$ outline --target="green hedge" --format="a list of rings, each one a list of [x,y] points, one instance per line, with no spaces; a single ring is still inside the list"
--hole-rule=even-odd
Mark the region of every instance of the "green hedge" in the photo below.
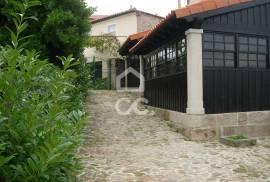
[[[28,26],[27,20],[34,17],[25,17],[25,11],[29,8],[39,4],[35,1],[26,1],[22,10],[21,14],[17,14],[14,19],[16,27],[16,31],[10,31],[12,42],[11,46],[0,47],[0,181],[9,181],[13,182],[28,181],[51,181],[55,182],[60,181],[77,181],[76,175],[80,169],[79,159],[76,156],[76,151],[81,141],[81,130],[86,120],[86,115],[83,111],[83,103],[84,99],[87,94],[87,87],[84,83],[90,82],[87,77],[72,68],[77,67],[78,70],[83,70],[84,64],[81,64],[70,56],[67,58],[63,57],[59,57],[61,67],[57,67],[39,58],[39,53],[24,49],[24,46],[27,42],[28,37],[22,37],[21,34]]]

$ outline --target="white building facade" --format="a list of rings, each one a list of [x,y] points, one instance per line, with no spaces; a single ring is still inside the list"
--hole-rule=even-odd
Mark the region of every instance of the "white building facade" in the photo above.
[[[164,18],[157,15],[155,15],[134,9],[131,9],[126,11],[116,14],[100,18],[92,21],[92,25],[91,36],[101,36],[105,34],[110,34],[116,37],[122,45],[129,35],[139,32],[147,30],[151,28],[160,22]],[[93,48],[86,48],[84,52],[85,57],[87,58],[89,62],[92,62],[95,56],[95,61],[102,61],[102,77],[105,78],[107,77],[109,68],[108,67],[108,60],[117,59],[121,58],[119,56],[111,55],[109,51],[100,52]]]

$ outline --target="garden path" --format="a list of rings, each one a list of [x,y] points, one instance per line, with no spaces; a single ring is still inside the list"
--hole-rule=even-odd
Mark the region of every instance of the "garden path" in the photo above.
[[[140,116],[133,113],[127,116],[121,116],[115,110],[114,105],[119,98],[126,97],[135,100],[136,96],[124,93],[119,93],[112,91],[91,91],[89,98],[87,100],[88,106],[88,110],[91,116],[90,120],[85,130],[85,140],[83,144],[79,149],[79,155],[83,160],[84,171],[78,176],[85,181],[90,182],[101,182],[105,181],[120,182],[152,182],[211,181],[270,181],[270,138],[265,138],[259,139],[257,146],[250,148],[234,148],[225,146],[216,142],[194,142],[188,141],[180,134],[173,131],[166,122],[155,116]]]

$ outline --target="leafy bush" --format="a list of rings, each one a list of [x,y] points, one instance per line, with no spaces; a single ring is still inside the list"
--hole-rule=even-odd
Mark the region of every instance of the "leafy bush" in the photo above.
[[[33,48],[41,51],[41,57],[48,58],[52,62],[57,63],[56,56],[67,56],[71,54],[76,58],[82,57],[83,50],[86,44],[91,26],[89,18],[95,10],[94,8],[88,7],[84,0],[40,0],[41,5],[33,8],[28,13],[36,16],[40,20],[37,22],[31,21],[31,28],[26,31],[27,34],[32,34],[36,38],[31,40],[31,44],[28,45],[28,48],[33,49]],[[20,10],[22,3],[27,0],[0,0],[0,26],[13,26],[12,15],[15,10]],[[4,29],[0,29],[0,42],[3,43],[8,41],[9,36],[9,32]]]
[[[106,90],[110,89],[107,87],[109,86],[108,79],[106,78],[104,79],[98,79],[94,81],[95,80],[91,80],[91,84],[90,88],[96,90]]]
[[[76,69],[79,74],[79,76],[77,78],[77,82],[78,86],[86,86],[83,88],[89,88],[91,85],[92,74],[92,70],[91,69],[87,63],[86,59],[80,59],[79,62],[79,67],[76,68]]]
[[[97,63],[93,62],[89,63],[87,63],[85,67],[86,74],[90,77],[89,78],[87,81],[89,86],[89,88],[97,90],[107,90],[109,86],[109,83],[108,78],[106,78],[102,79],[102,67],[97,66]],[[99,64],[101,64],[100,62]]]
[[[73,26],[78,21],[79,21],[72,13],[68,11],[58,10],[53,10],[49,15],[47,19],[43,25],[42,32],[44,40],[44,43],[48,46],[49,46],[54,49],[51,49],[48,56],[52,57],[53,58],[57,55],[63,55],[76,54],[76,56],[78,56],[77,54],[81,52],[79,50],[83,48],[80,46],[83,41],[79,31],[79,27]],[[65,45],[64,47],[62,46]]]
[[[85,121],[85,113],[81,110],[83,106],[83,100],[86,95],[86,88],[77,81],[78,75],[72,68],[78,64],[71,56],[67,57],[59,57],[62,68],[57,67],[49,63],[45,60],[41,60],[38,53],[34,51],[29,51],[24,48],[29,37],[21,37],[22,33],[27,29],[28,25],[27,20],[35,17],[29,17],[25,16],[25,11],[29,8],[38,4],[36,1],[26,1],[20,13],[13,20],[16,26],[16,31],[10,31],[12,42],[12,46],[0,47],[0,181],[9,181],[13,182],[28,181],[77,181],[76,174],[80,168],[79,161],[75,156],[76,150],[81,140],[81,130]]]

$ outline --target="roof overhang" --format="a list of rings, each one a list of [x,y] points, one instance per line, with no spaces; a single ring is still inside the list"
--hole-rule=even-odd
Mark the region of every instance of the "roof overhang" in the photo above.
[[[184,32],[190,28],[201,28],[202,23],[204,19],[213,16],[234,11],[245,8],[251,7],[255,5],[262,4],[269,2],[269,0],[204,0],[204,1],[187,6],[173,11],[162,21],[152,29],[139,41],[129,51],[130,54],[144,55],[150,52],[159,47],[165,43],[169,40],[179,35],[179,32]]]
[[[125,56],[129,54],[129,50],[134,46],[144,37],[145,37],[146,34],[149,33],[150,30],[145,30],[147,31],[139,32],[135,34],[130,35],[120,48],[118,51],[121,56]]]

